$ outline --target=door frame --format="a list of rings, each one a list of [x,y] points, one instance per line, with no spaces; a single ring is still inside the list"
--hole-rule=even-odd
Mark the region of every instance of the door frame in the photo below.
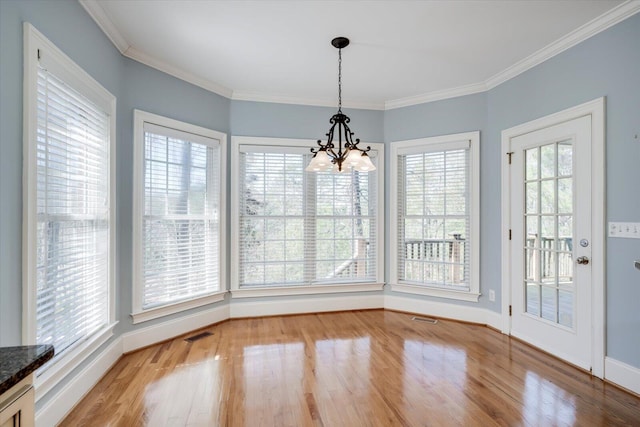
[[[511,322],[510,307],[512,303],[511,282],[510,284],[512,249],[509,234],[512,227],[511,214],[511,172],[509,162],[510,143],[513,138],[538,130],[586,116],[591,116],[592,162],[591,174],[592,202],[591,212],[592,216],[592,284],[592,304],[591,311],[592,317],[591,340],[592,344],[591,357],[592,374],[599,378],[604,378],[605,340],[605,276],[606,259],[605,212],[606,208],[605,185],[605,98],[601,97],[586,103],[503,130],[502,135],[501,188],[502,222],[501,301],[502,333],[511,335]]]

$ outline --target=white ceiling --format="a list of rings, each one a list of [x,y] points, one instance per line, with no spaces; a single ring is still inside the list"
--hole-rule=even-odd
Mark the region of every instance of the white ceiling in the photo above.
[[[79,0],[124,55],[231,98],[319,105],[337,105],[337,50],[329,44],[336,35],[351,38],[351,44],[343,50],[343,105],[379,109],[390,108],[486,90],[516,75],[638,11],[640,6],[638,1],[603,0],[539,1],[534,0],[466,1],[237,1]]]

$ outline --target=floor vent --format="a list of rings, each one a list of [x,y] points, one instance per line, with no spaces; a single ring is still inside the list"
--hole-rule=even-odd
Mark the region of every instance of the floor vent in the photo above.
[[[196,341],[207,337],[213,335],[211,332],[203,332],[201,333],[187,338],[184,340],[191,343]]]
[[[411,318],[413,319],[411,320],[422,322],[433,324],[435,324],[437,323],[437,319],[428,318],[424,317],[419,317],[415,316]]]

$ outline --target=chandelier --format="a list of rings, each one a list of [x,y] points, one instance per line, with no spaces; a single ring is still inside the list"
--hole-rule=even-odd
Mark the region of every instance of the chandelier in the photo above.
[[[341,111],[342,99],[341,79],[342,63],[341,50],[350,44],[349,39],[344,37],[337,37],[330,42],[338,51],[338,111],[330,119],[331,127],[326,135],[328,140],[324,145],[321,140],[317,141],[319,148],[310,148],[314,156],[305,170],[316,172],[331,170],[335,172],[346,172],[352,169],[361,172],[372,171],[376,169],[367,153],[371,148],[362,149],[358,147],[360,139],[356,138],[354,143],[353,137],[354,133],[349,129],[350,118]],[[335,144],[333,138],[337,138]]]

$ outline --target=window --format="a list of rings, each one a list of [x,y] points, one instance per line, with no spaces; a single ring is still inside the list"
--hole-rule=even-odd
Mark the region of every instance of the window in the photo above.
[[[379,169],[375,172],[363,173],[354,171],[337,174],[329,172],[317,173],[304,171],[311,158],[309,141],[295,141],[278,139],[234,137],[233,164],[237,174],[232,191],[236,236],[232,253],[237,254],[232,283],[235,297],[299,293],[312,293],[382,289],[382,220],[381,207],[378,201],[381,196],[382,148],[381,144],[372,144],[371,157]]]
[[[115,323],[113,297],[115,231],[114,222],[115,98],[74,63],[29,24],[25,24],[25,70],[24,237],[24,328],[25,344],[54,344],[56,357],[39,371],[38,388],[42,394],[54,386],[58,378],[71,371],[90,353],[110,337]]]
[[[134,163],[136,168],[134,179],[134,223],[135,266],[134,289],[134,323],[222,300],[221,285],[222,281],[223,226],[222,218],[224,197],[224,134],[140,111],[135,111]]]
[[[393,290],[472,301],[477,301],[479,296],[478,260],[479,192],[479,132],[474,132],[392,143],[392,155],[391,188],[396,190],[392,200],[391,260]]]

